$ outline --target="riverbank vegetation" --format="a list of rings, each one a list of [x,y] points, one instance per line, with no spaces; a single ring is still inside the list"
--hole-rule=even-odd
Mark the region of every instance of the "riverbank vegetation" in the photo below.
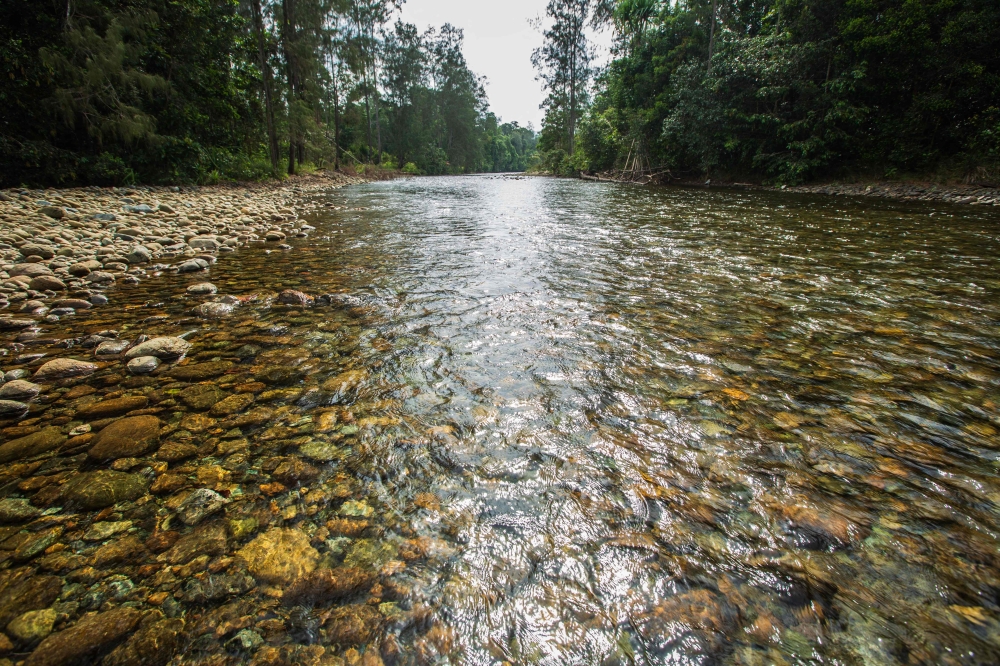
[[[523,169],[535,145],[534,131],[501,121],[489,112],[482,80],[469,69],[462,53],[463,31],[448,25],[421,33],[395,19],[401,0],[153,0],[137,3],[97,0],[51,3],[11,0],[0,5],[0,185],[37,185],[165,183],[208,183],[227,179],[254,180],[315,168],[397,168],[409,173],[456,173]]]
[[[540,144],[542,169],[555,173],[608,172],[619,177],[746,179],[783,184],[846,177],[888,178],[921,175],[945,175],[983,184],[1000,182],[1000,4],[987,0],[551,0],[548,9],[551,25],[536,61],[549,92]],[[591,73],[581,25],[614,31],[613,59],[606,68]],[[581,98],[579,79],[594,74],[591,99]]]

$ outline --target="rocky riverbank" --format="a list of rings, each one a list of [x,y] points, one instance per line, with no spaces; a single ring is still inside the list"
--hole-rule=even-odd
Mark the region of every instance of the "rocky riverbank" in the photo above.
[[[852,184],[829,184],[774,188],[768,189],[803,193],[882,198],[912,201],[938,202],[975,205],[1000,206],[1000,189],[975,186],[943,186],[926,183],[856,183]]]
[[[116,285],[133,284],[165,274],[203,272],[222,254],[252,243],[272,243],[276,249],[290,249],[284,242],[289,235],[306,236],[312,227],[301,224],[295,202],[302,196],[340,186],[365,181],[364,177],[325,171],[317,175],[297,177],[284,182],[240,186],[184,187],[88,188],[57,190],[7,190],[0,193],[0,311],[0,331],[24,330],[21,337],[30,340],[41,322],[54,323],[65,316],[106,304]]]

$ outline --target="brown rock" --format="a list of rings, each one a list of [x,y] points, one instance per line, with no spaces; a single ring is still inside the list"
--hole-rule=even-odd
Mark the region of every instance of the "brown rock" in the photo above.
[[[49,427],[21,438],[15,439],[0,445],[0,463],[5,463],[42,454],[57,448],[68,440],[58,427]]]
[[[297,458],[288,458],[279,464],[275,469],[272,476],[287,485],[292,485],[300,482],[307,483],[319,476],[320,470],[314,466],[307,463]]]
[[[152,618],[143,622],[142,627],[123,644],[116,648],[101,662],[102,666],[165,666],[177,652],[181,643],[181,636],[185,623],[182,618],[167,619],[158,613],[154,613]]]
[[[83,661],[116,643],[129,634],[138,624],[142,616],[140,611],[127,607],[121,607],[106,612],[89,614],[82,617],[76,624],[45,639],[24,662],[24,666],[60,666]]]
[[[319,554],[310,544],[309,538],[300,530],[287,528],[272,528],[254,539],[237,553],[247,563],[249,571],[260,581],[276,585],[287,585],[316,569]]]
[[[326,624],[327,637],[330,643],[345,645],[361,645],[366,643],[373,637],[381,622],[381,617],[376,609],[370,606],[362,604],[353,604],[339,607],[333,610]]]
[[[226,552],[227,544],[225,527],[217,523],[211,523],[199,527],[194,531],[178,540],[170,549],[158,556],[157,560],[171,564],[183,564],[198,556],[205,555],[220,555]]]
[[[41,291],[51,290],[54,291],[62,291],[66,289],[65,283],[61,280],[53,276],[47,275],[41,275],[31,279],[29,286],[32,290]]]
[[[208,409],[226,397],[226,393],[216,386],[211,384],[198,384],[189,387],[181,391],[178,395],[179,399],[192,409],[199,410]]]
[[[192,444],[186,442],[168,441],[161,446],[157,452],[155,457],[166,462],[176,462],[195,456],[198,451],[198,447]]]
[[[20,570],[4,572],[6,579],[0,592],[0,626],[4,627],[12,620],[27,611],[43,609],[51,605],[59,596],[62,585],[62,580],[54,576],[38,576],[30,569],[20,569]]]
[[[146,540],[145,544],[146,548],[152,552],[157,553],[163,552],[173,546],[180,539],[180,533],[176,531],[161,531],[157,530]]]
[[[125,537],[110,541],[99,548],[94,555],[94,565],[99,568],[103,567],[109,564],[130,560],[138,556],[145,551],[144,542],[134,535],[126,535]]]
[[[333,569],[324,568],[316,570],[300,578],[284,591],[282,601],[287,605],[304,605],[311,606],[316,604],[325,605],[356,593],[372,584],[375,576],[357,567],[338,567]]]
[[[58,358],[50,361],[41,366],[35,374],[33,378],[37,381],[42,381],[69,378],[89,375],[96,371],[98,366],[92,363],[68,358]]]
[[[254,401],[254,395],[245,393],[241,394],[232,395],[218,402],[211,407],[210,414],[217,417],[228,416],[242,411],[251,405]]]
[[[158,444],[161,422],[154,416],[147,415],[123,418],[102,429],[94,439],[94,444],[87,454],[92,458],[100,460],[140,456]]]
[[[262,425],[271,421],[274,417],[274,412],[266,407],[259,407],[237,417],[230,422],[234,427],[242,427]]]
[[[168,474],[159,475],[150,488],[150,492],[157,495],[171,494],[184,487],[188,484],[188,478],[179,474]]]
[[[165,374],[170,377],[182,381],[195,382],[217,377],[225,373],[235,365],[230,361],[215,361],[213,362],[205,362],[175,367]]]
[[[288,289],[281,292],[278,296],[278,300],[281,304],[303,306],[312,304],[314,300],[312,297],[300,291]]]
[[[145,408],[149,402],[147,396],[127,396],[99,402],[86,406],[78,411],[77,416],[86,419],[101,419],[119,415],[133,410]]]
[[[62,496],[65,500],[90,510],[101,509],[123,501],[136,499],[144,494],[149,486],[147,480],[140,475],[107,470],[100,470],[77,475],[62,487]]]

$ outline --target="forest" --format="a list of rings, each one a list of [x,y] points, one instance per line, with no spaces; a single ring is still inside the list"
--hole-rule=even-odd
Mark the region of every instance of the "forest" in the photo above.
[[[534,151],[536,133],[515,123],[501,123],[489,110],[482,80],[470,70],[463,55],[463,31],[449,25],[422,32],[395,19],[401,0],[7,0],[0,4],[0,108],[0,185],[47,184],[213,183],[222,180],[253,180],[318,168],[384,168],[430,174],[525,170]]]
[[[792,184],[816,179],[938,177],[996,184],[1000,179],[1000,2],[989,0],[554,0],[548,4],[549,27],[534,60],[547,90],[545,121],[539,143],[543,170],[553,173],[608,172],[617,176],[674,179],[711,178]],[[586,29],[613,30],[614,46],[610,64],[596,69]]]

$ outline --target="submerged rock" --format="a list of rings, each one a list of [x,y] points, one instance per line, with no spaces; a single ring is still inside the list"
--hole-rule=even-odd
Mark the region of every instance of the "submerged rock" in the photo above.
[[[254,539],[237,553],[247,564],[249,571],[260,581],[275,585],[287,585],[316,569],[320,554],[310,545],[309,538],[299,530],[287,528],[272,528]]]
[[[147,452],[159,442],[160,421],[156,416],[145,415],[123,418],[102,429],[94,439],[94,444],[87,454],[92,458],[99,459],[109,459],[141,456]]]
[[[124,638],[138,625],[143,613],[133,608],[127,607],[120,607],[106,612],[87,614],[68,628],[46,638],[24,662],[24,666],[60,666],[72,663],[78,663],[98,653]]]
[[[162,360],[175,360],[184,356],[193,346],[190,342],[178,337],[161,337],[143,342],[128,350],[125,355],[127,361],[146,356],[152,356]]]
[[[278,296],[278,302],[282,304],[304,306],[312,304],[314,300],[312,297],[300,291],[288,289],[281,292]]]
[[[41,391],[41,386],[25,380],[14,380],[0,387],[0,399],[20,401],[23,400],[29,400],[37,396]]]
[[[200,283],[189,286],[186,290],[188,294],[197,295],[212,295],[216,294],[218,290],[216,286],[210,283],[204,282],[205,283]]]
[[[211,362],[194,363],[179,366],[169,370],[166,374],[170,377],[180,381],[197,382],[223,375],[235,365],[230,361],[209,361]]]
[[[48,362],[41,366],[34,376],[35,379],[41,381],[74,377],[85,376],[89,375],[96,371],[98,366],[96,364],[69,358],[59,358]]]
[[[95,403],[82,408],[77,414],[78,418],[91,419],[101,419],[126,413],[130,411],[143,408],[147,406],[149,401],[146,396],[128,396],[107,400]]]
[[[9,441],[0,446],[0,463],[5,463],[42,454],[57,448],[68,440],[58,427],[49,427],[26,436]]]
[[[80,505],[84,509],[96,510],[104,508],[126,500],[134,500],[145,494],[149,485],[148,480],[141,475],[107,470],[82,473],[73,478],[63,487],[62,496],[64,500]]]
[[[24,644],[34,644],[50,635],[58,615],[54,609],[48,608],[42,610],[28,611],[12,621],[7,625],[6,632]]]
[[[228,503],[227,499],[215,491],[205,488],[200,488],[191,493],[180,505],[177,510],[177,516],[185,525],[196,525],[206,517],[220,510]]]
[[[163,619],[161,614],[155,612],[153,616],[144,620],[141,628],[137,631],[123,644],[115,649],[101,661],[102,666],[165,666],[174,656],[181,646],[181,636],[186,622],[181,618]]]
[[[14,498],[0,499],[0,523],[6,524],[27,522],[36,518],[41,514],[41,510],[33,506],[27,499]]]
[[[137,375],[148,374],[156,370],[162,362],[156,356],[139,356],[129,361],[126,367],[132,374]]]
[[[0,418],[8,418],[22,415],[28,411],[29,407],[28,405],[22,402],[9,400],[0,400]]]

